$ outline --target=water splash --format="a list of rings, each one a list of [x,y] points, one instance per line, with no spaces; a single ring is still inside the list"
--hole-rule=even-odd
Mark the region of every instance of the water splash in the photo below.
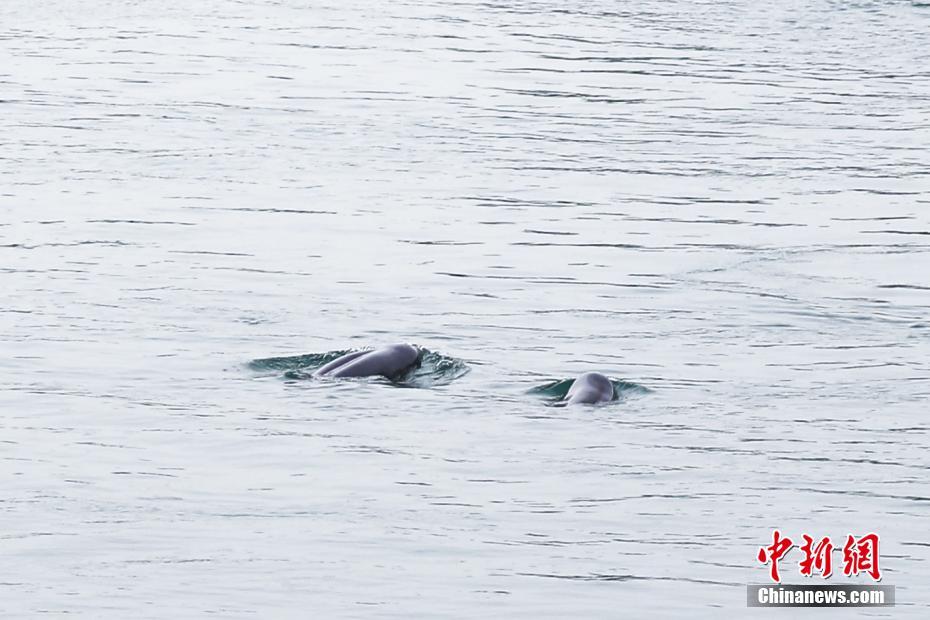
[[[313,353],[291,356],[264,358],[256,359],[249,362],[248,367],[254,371],[266,374],[271,374],[276,371],[291,372],[306,372],[311,373],[316,369],[337,358],[358,349],[348,349],[346,350],[337,350],[324,353]]]
[[[435,352],[418,346],[421,351],[418,363],[401,376],[390,380],[393,385],[418,388],[446,385],[468,373],[471,369],[463,360]],[[281,373],[282,378],[293,380],[313,380],[313,371],[346,354],[354,352],[361,349],[348,349],[291,356],[264,358],[252,360],[248,365],[251,370],[270,375]]]
[[[529,390],[527,393],[545,398],[550,405],[557,406],[565,404],[565,398],[576,378],[567,378],[552,381],[535,387]],[[624,380],[610,379],[614,389],[614,402],[621,401],[631,396],[648,394],[653,391],[637,383]]]

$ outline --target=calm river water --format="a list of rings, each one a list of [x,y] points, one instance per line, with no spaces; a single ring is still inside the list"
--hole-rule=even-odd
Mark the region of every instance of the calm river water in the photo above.
[[[920,2],[549,2],[51,1],[4,0],[0,8],[0,606],[3,617],[174,618],[452,618],[787,617],[746,607],[746,584],[768,582],[768,569],[755,559],[776,528],[793,538],[880,533],[882,583],[897,586],[897,608],[859,612],[861,616],[924,618],[930,613],[930,420],[930,5]],[[302,380],[252,360],[399,343],[416,342],[471,369],[454,380],[411,390],[380,382]],[[647,388],[609,406],[552,408],[527,390],[593,369]],[[841,575],[839,550],[830,582],[799,576],[797,548],[781,565],[788,583],[871,583]],[[803,610],[791,617],[839,617],[835,613]]]

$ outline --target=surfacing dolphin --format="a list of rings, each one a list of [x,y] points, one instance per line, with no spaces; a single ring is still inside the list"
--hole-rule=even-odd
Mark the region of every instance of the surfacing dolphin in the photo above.
[[[316,377],[347,378],[354,377],[382,376],[391,380],[396,380],[403,376],[412,367],[419,364],[421,352],[418,348],[408,344],[394,344],[377,349],[350,353],[342,356],[322,366],[312,374]]]
[[[564,398],[566,404],[594,404],[612,401],[616,398],[613,383],[605,376],[596,372],[589,372],[581,375],[575,380]]]

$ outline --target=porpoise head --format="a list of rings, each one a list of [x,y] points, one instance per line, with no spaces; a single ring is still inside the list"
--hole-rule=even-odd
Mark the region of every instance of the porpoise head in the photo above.
[[[605,376],[599,373],[593,372],[589,372],[581,375],[575,380],[565,397],[567,404],[593,404],[609,402],[615,399],[615,394],[614,387],[610,380]]]

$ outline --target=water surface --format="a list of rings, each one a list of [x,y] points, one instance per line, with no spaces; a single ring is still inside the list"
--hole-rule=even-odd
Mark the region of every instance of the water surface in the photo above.
[[[660,617],[763,616],[745,608],[745,584],[766,581],[755,554],[776,527],[795,538],[880,532],[884,582],[897,586],[898,607],[860,615],[924,618],[928,612],[930,485],[926,482],[930,360],[930,6],[908,1],[768,5],[746,2],[233,2],[6,2],[0,6],[0,338],[0,467],[5,485],[0,501],[0,610],[5,617],[254,617],[615,618],[634,610]],[[353,349],[411,341],[467,364],[471,373],[427,389],[397,389],[379,382],[302,382],[248,369],[249,360]],[[590,370],[646,387],[651,393],[605,407],[549,408],[528,389]]]

